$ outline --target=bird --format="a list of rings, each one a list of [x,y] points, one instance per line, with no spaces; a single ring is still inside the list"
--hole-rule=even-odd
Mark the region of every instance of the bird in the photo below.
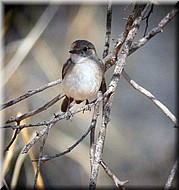
[[[62,70],[62,89],[65,96],[61,105],[61,111],[64,112],[68,111],[71,103],[74,101],[78,104],[86,100],[86,104],[90,103],[89,102],[88,99],[98,93],[98,91],[102,91],[103,94],[106,90],[106,85],[104,77],[105,67],[105,66],[103,62],[97,55],[96,50],[93,44],[87,40],[86,40],[78,39],[80,40],[76,40],[71,44],[71,48],[70,51],[69,49],[70,57],[64,64]]]

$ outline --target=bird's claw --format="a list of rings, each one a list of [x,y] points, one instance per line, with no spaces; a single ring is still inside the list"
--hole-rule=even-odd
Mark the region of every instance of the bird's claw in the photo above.
[[[88,100],[86,100],[85,108],[83,109],[83,113],[86,111],[91,111],[91,109],[90,104]]]
[[[68,109],[66,113],[67,113],[66,119],[69,120],[70,119],[71,121],[74,114],[69,110]]]

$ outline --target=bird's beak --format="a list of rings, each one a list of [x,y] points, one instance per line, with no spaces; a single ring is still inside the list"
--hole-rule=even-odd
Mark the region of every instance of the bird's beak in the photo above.
[[[73,50],[69,50],[69,53],[74,54],[80,54],[81,52],[80,51],[76,49],[71,49]]]

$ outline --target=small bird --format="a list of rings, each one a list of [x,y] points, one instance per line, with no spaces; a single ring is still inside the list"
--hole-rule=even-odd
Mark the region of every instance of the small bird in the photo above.
[[[92,96],[96,95],[99,90],[103,93],[106,91],[106,86],[104,78],[104,74],[105,70],[104,63],[98,58],[94,45],[90,42],[86,40],[77,40],[72,43],[70,51],[70,57],[65,63],[63,66],[62,71],[62,88],[65,95],[65,97],[63,101],[61,107],[61,111],[66,113],[72,101],[73,103],[74,99],[77,104],[78,104],[85,100],[87,104],[88,102],[88,98],[92,97]]]

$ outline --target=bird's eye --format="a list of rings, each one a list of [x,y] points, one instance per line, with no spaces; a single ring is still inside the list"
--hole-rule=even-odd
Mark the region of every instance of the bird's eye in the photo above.
[[[87,47],[84,47],[83,50],[84,51],[86,52],[88,49]]]

